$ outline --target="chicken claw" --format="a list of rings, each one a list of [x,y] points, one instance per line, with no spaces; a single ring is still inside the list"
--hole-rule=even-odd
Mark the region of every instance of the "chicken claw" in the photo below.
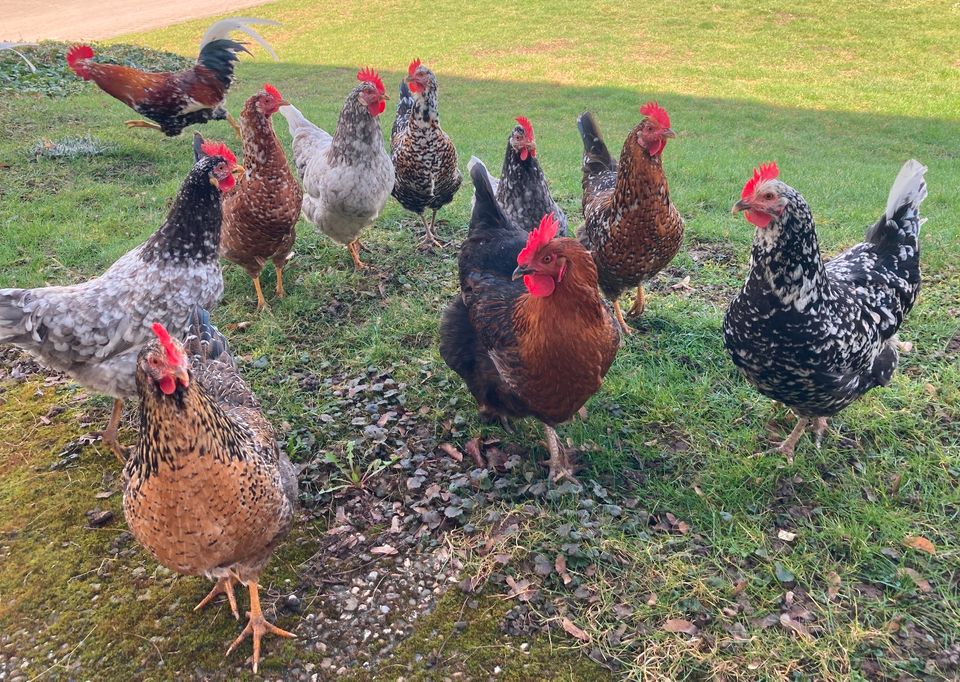
[[[646,304],[644,290],[641,284],[637,288],[637,296],[633,305],[626,315],[630,316],[640,316],[644,312]]]
[[[125,464],[128,454],[128,450],[118,442],[118,429],[122,414],[123,401],[115,398],[110,420],[107,426],[99,435],[101,441],[113,451],[121,464]]]
[[[250,599],[251,609],[247,614],[249,620],[246,627],[230,646],[225,655],[229,655],[247,636],[252,636],[253,642],[253,653],[252,657],[253,673],[257,674],[260,657],[262,635],[271,634],[286,638],[296,638],[295,634],[279,628],[267,621],[262,614],[256,581],[251,580],[248,584]]]
[[[146,128],[151,129],[162,130],[161,126],[155,123],[150,122],[143,120],[129,120],[124,123],[130,128]]]
[[[634,330],[626,323],[618,299],[613,301],[614,312],[617,320],[624,335],[631,335]]]
[[[237,579],[232,573],[228,576],[219,578],[217,582],[208,594],[195,606],[194,611],[198,611],[214,600],[219,594],[226,594],[232,613],[235,618],[238,622],[240,618],[233,586]]]
[[[260,285],[259,276],[257,276],[253,281],[254,286],[257,297],[257,312],[262,311],[266,306],[266,302]]]
[[[564,447],[560,444],[558,436],[555,430],[551,427],[545,425],[545,430],[547,442],[547,448],[550,454],[550,458],[545,462],[549,468],[549,475],[552,482],[557,483],[565,479],[579,485],[580,483],[574,474],[578,467],[572,462],[569,455]]]
[[[446,245],[438,240],[434,232],[434,228],[436,220],[436,210],[434,210],[429,225],[422,213],[420,216],[425,232],[424,236],[418,248],[421,250],[431,250],[436,247],[441,249]]]
[[[359,253],[362,246],[358,238],[348,243],[347,247],[354,263],[355,269],[359,271],[367,268],[367,265],[362,262]]]

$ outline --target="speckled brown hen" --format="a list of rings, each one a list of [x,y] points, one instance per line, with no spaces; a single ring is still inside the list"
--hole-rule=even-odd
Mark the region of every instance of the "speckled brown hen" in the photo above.
[[[266,262],[271,259],[276,269],[276,293],[279,298],[285,296],[282,271],[291,257],[296,236],[295,225],[299,218],[303,192],[289,167],[282,147],[272,127],[271,118],[286,102],[276,88],[266,83],[264,89],[247,100],[240,115],[246,175],[234,191],[224,197],[220,255],[242,267],[253,280],[259,311],[266,306],[259,279]],[[195,150],[203,138],[195,132]]]
[[[637,286],[637,298],[629,314],[641,314],[646,306],[642,282],[655,275],[673,259],[681,247],[685,224],[671,200],[661,158],[667,139],[674,137],[667,112],[653,101],[640,108],[644,118],[627,137],[618,163],[611,157],[592,115],[587,111],[578,118],[578,126],[584,143],[583,176],[583,210],[585,222],[577,237],[592,253],[598,269],[600,289],[613,302],[616,315],[625,333],[632,333],[623,317],[618,299],[626,289]]]
[[[237,580],[248,586],[250,597],[249,623],[228,649],[228,655],[248,634],[253,636],[253,670],[258,670],[261,637],[268,632],[285,637],[295,636],[268,623],[261,612],[257,578],[276,546],[291,528],[297,496],[297,481],[292,465],[276,444],[274,433],[246,382],[240,377],[223,336],[210,324],[207,312],[198,309],[186,348],[170,337],[160,323],[153,325],[157,340],[140,353],[135,377],[140,398],[140,445],[125,467],[124,512],[131,532],[161,564],[184,575],[205,575],[219,582],[197,607],[201,608],[222,592],[228,596],[235,617],[239,617],[232,587]]]
[[[417,214],[423,223],[425,234],[421,246],[428,248],[439,245],[434,229],[438,210],[452,201],[462,182],[462,176],[458,166],[458,157],[453,142],[440,126],[438,106],[438,84],[433,72],[416,59],[408,66],[408,77],[400,84],[400,95],[397,112],[391,135],[392,159],[396,174],[396,181],[392,191],[393,195],[404,208]],[[423,214],[427,208],[432,209],[432,218],[428,224]]]

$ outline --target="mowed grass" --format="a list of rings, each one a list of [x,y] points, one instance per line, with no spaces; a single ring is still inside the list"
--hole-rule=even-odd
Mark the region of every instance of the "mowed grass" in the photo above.
[[[678,134],[663,154],[673,199],[687,220],[686,248],[655,282],[639,334],[626,341],[603,388],[589,404],[590,420],[562,428],[563,436],[597,446],[584,455],[583,481],[595,480],[656,516],[671,512],[690,526],[686,533],[659,533],[609,520],[598,543],[602,558],[571,572],[597,596],[574,615],[595,650],[633,679],[955,677],[960,624],[960,480],[960,274],[958,270],[960,91],[960,10],[955,3],[818,3],[784,11],[777,3],[524,3],[496,6],[449,2],[317,3],[287,0],[243,12],[284,22],[262,31],[284,61],[273,64],[258,47],[241,61],[228,106],[236,113],[247,96],[269,81],[316,123],[331,130],[359,65],[378,67],[392,95],[409,60],[420,56],[440,78],[442,124],[457,144],[463,166],[473,153],[497,172],[514,116],[527,115],[537,129],[538,157],[573,224],[578,222],[581,145],[574,121],[581,110],[593,110],[612,150],[618,150],[645,100],[659,99]],[[820,451],[804,438],[792,465],[762,451],[792,428],[792,420],[742,381],[722,349],[719,320],[745,274],[753,228],[728,211],[756,163],[776,159],[783,180],[800,190],[812,206],[827,255],[853,245],[883,209],[890,184],[903,161],[913,156],[929,166],[922,248],[925,286],[900,335],[915,344],[888,389],[873,392],[835,419]],[[437,325],[442,308],[456,292],[454,251],[419,254],[407,215],[392,201],[364,240],[373,272],[354,274],[345,251],[302,223],[285,299],[258,316],[248,278],[236,268],[226,267],[227,291],[215,315],[217,323],[252,322],[229,334],[251,382],[276,421],[315,434],[315,448],[292,453],[304,460],[336,446],[319,420],[325,396],[303,393],[291,373],[318,366],[330,373],[396,365],[396,378],[417,386],[415,400],[443,440],[444,423],[462,414],[470,435],[481,433],[468,392],[437,355]],[[158,227],[192,160],[189,134],[175,140],[121,126],[133,113],[91,86],[67,99],[5,95],[0,104],[0,226],[0,287],[70,283],[97,274]],[[546,504],[529,524],[515,554],[557,544],[561,520],[579,508],[577,495]],[[106,155],[74,160],[32,159],[28,154],[38,140],[90,134],[114,146]],[[192,56],[209,19],[120,40]],[[458,242],[466,234],[471,190],[468,184],[442,213],[441,235]],[[486,430],[543,458],[538,425],[531,421],[512,434]],[[8,589],[20,581],[15,537],[0,569],[0,584]],[[55,474],[43,477],[52,494],[30,504],[95,506],[89,497],[56,498]],[[40,616],[14,604],[0,618],[16,627],[27,627]],[[776,618],[799,604],[813,615],[799,631]],[[697,636],[665,632],[668,618],[698,623]],[[72,649],[88,632],[64,626],[56,645]],[[902,545],[907,536],[924,536],[937,547],[933,556]],[[203,127],[204,136],[238,142],[225,122]],[[81,466],[87,477],[105,467],[88,449]],[[542,588],[555,598],[566,594],[560,583],[546,581]],[[101,557],[94,553],[75,571],[96,570]],[[199,637],[192,650],[209,657],[210,641]],[[190,655],[191,641],[183,637],[173,658]],[[3,504],[15,528],[16,495]],[[689,274],[693,292],[670,287]],[[511,514],[530,501],[522,500],[496,511]],[[94,401],[105,419],[108,402]],[[56,529],[68,543],[70,527]]]

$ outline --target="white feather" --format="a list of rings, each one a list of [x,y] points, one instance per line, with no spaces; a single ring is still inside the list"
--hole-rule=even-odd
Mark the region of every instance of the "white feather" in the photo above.
[[[885,213],[887,220],[891,220],[898,209],[907,204],[916,209],[927,195],[924,177],[927,167],[912,158],[904,164],[898,174],[891,188],[889,195]]]
[[[24,54],[14,48],[26,46],[35,46],[37,43],[17,42],[10,42],[2,41],[0,44],[0,50],[10,50],[22,58],[30,68],[32,72],[36,72],[36,68]]]
[[[254,39],[272,56],[275,61],[279,61],[278,56],[267,42],[254,30],[250,28],[249,24],[280,26],[279,22],[273,20],[243,17],[230,17],[216,22],[208,28],[201,41],[200,47],[201,49],[212,41],[230,38],[230,34],[235,31],[241,31]]]

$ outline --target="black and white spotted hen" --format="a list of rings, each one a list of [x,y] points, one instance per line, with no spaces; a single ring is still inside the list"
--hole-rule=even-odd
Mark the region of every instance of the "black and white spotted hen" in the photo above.
[[[527,118],[519,116],[509,138],[501,171],[501,177],[497,179],[488,173],[490,183],[494,190],[497,202],[509,220],[528,232],[538,227],[543,215],[554,214],[559,226],[557,236],[566,236],[568,222],[565,214],[551,195],[545,175],[536,157],[537,151],[533,126]],[[468,172],[481,160],[472,156],[468,165]]]
[[[400,84],[400,97],[391,135],[392,159],[397,178],[391,193],[404,208],[417,214],[423,223],[425,234],[422,246],[431,247],[439,244],[434,231],[437,210],[451,202],[462,182],[456,150],[450,138],[440,127],[438,107],[438,88],[436,76],[417,59],[409,65],[407,78]],[[428,224],[423,214],[426,209],[433,209],[432,218]]]
[[[926,195],[925,166],[912,159],[904,164],[891,188],[885,212],[866,232],[865,240],[825,263],[821,258],[813,218],[807,203],[797,191],[779,180],[776,164],[761,165],[743,188],[742,197],[733,207],[757,227],[747,281],[728,307],[723,326],[725,344],[735,364],[761,393],[788,406],[798,417],[797,427],[778,448],[790,457],[799,438],[812,423],[818,445],[827,420],[874,387],[888,385],[898,362],[898,351],[910,348],[897,340],[897,331],[916,300],[920,285],[919,233],[922,222],[918,209]]]

